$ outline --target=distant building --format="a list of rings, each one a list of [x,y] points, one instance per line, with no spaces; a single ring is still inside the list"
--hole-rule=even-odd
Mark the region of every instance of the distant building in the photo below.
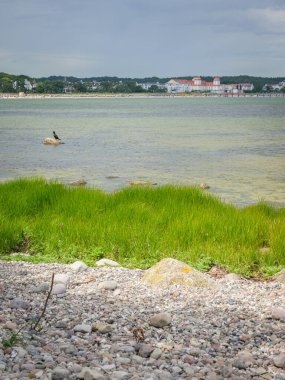
[[[284,89],[285,87],[285,80],[282,81],[277,84],[265,84],[262,89],[264,91],[280,91]]]
[[[25,89],[30,91],[31,90],[33,89],[33,86],[29,80],[25,79],[24,83],[24,87]]]
[[[164,89],[166,88],[166,84],[162,84],[159,82],[148,82],[146,83],[136,83],[138,87],[139,86],[143,88],[143,89],[147,91],[153,86],[157,86],[158,89]]]
[[[203,81],[200,76],[195,76],[192,80],[180,79],[172,79],[165,84],[168,93],[175,93],[192,92],[194,91],[203,92],[224,93],[229,92],[233,93],[237,93],[245,91],[249,91],[253,90],[254,86],[250,83],[234,84],[221,84],[220,77],[214,77],[212,82]]]

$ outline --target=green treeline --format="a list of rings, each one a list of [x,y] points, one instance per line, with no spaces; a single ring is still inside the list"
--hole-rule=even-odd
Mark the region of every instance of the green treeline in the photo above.
[[[216,198],[197,188],[166,186],[154,188],[130,187],[110,194],[94,189],[83,188],[71,189],[60,184],[37,179],[21,179],[0,184],[0,257],[8,259],[11,252],[18,252],[18,258],[39,262],[63,262],[68,263],[81,259],[92,266],[100,258],[105,257],[119,261],[122,265],[145,268],[165,257],[176,258],[200,268],[206,268],[213,264],[219,264],[234,272],[249,276],[270,275],[285,266],[285,209],[275,209],[263,203],[242,209],[223,203]],[[31,256],[20,256],[23,252]]]
[[[83,93],[87,92],[108,93],[127,93],[150,92],[164,92],[167,90],[159,88],[159,84],[165,83],[171,79],[181,79],[181,77],[165,78],[152,77],[148,78],[136,78],[102,77],[79,78],[73,77],[54,76],[39,78],[32,78],[25,75],[14,75],[1,72],[0,75],[0,92],[9,93],[25,92],[28,93],[65,93],[74,92]],[[254,92],[260,92],[265,84],[270,85],[280,83],[285,78],[281,77],[272,78],[270,77],[258,77],[243,75],[237,76],[221,76],[221,83],[225,84],[238,83],[254,83]],[[138,83],[142,84],[147,83],[153,83],[152,87],[145,91]],[[212,81],[213,77],[206,76],[202,78],[208,81]],[[183,79],[192,79],[194,76],[185,76]]]

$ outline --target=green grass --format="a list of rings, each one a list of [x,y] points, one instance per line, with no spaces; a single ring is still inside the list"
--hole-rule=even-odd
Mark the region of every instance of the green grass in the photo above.
[[[12,259],[24,259],[35,262],[58,262],[69,263],[79,259],[92,266],[99,258],[106,257],[116,260],[125,266],[146,268],[165,257],[173,257],[205,270],[214,264],[225,266],[228,270],[248,276],[271,275],[285,266],[285,209],[276,209],[263,203],[242,209],[223,203],[216,198],[196,188],[167,186],[155,188],[132,187],[110,194],[97,190],[85,188],[71,189],[57,183],[47,182],[41,179],[21,179],[0,184],[0,254],[2,258],[9,259],[9,254],[17,249],[20,254]],[[260,247],[270,247],[267,252],[260,253]],[[21,256],[26,250],[31,256]]]

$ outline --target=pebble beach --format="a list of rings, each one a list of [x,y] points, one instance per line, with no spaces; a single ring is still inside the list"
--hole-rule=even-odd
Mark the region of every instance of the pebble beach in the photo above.
[[[256,281],[243,279],[231,274],[213,278],[206,274],[213,285],[208,288],[184,286],[178,284],[166,287],[152,287],[142,281],[144,270],[105,266],[93,268],[58,264],[34,264],[23,262],[10,262],[0,261],[0,380],[9,380],[100,379],[106,380],[119,379],[169,380],[180,379],[205,379],[209,380],[230,379],[240,380],[247,379],[281,380],[285,378],[285,284],[274,281]],[[47,301],[46,309],[35,330],[34,327]],[[52,293],[47,300],[53,274],[55,275]],[[11,346],[11,337],[17,335]]]

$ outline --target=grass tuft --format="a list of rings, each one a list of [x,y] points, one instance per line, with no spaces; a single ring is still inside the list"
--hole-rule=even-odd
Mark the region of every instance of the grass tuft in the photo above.
[[[264,203],[242,209],[223,203],[218,199],[197,188],[169,186],[154,188],[131,187],[109,194],[98,190],[85,188],[71,189],[57,183],[37,178],[15,180],[0,184],[0,253],[2,258],[11,259],[10,252],[18,252],[13,258],[38,262],[57,262],[70,263],[76,260],[82,260],[93,266],[97,260],[104,257],[119,261],[124,266],[146,268],[166,257],[173,257],[204,270],[214,265],[221,265],[234,272],[248,276],[271,275],[285,265],[285,209],[276,209]]]

